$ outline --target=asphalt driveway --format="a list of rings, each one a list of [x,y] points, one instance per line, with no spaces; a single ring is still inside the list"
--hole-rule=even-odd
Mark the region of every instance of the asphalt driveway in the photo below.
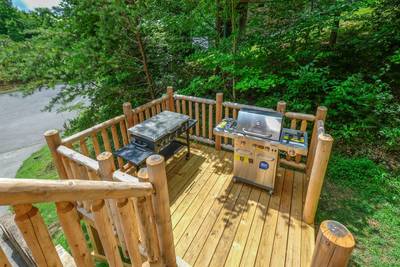
[[[45,144],[43,134],[46,130],[53,129],[63,129],[63,125],[66,120],[73,117],[75,114],[71,112],[65,112],[61,113],[53,112],[42,112],[41,110],[48,104],[50,99],[56,94],[59,89],[45,90],[39,91],[31,95],[24,97],[20,92],[16,92],[7,94],[0,94],[0,177],[5,177],[10,178],[14,177],[18,169],[26,158]]]

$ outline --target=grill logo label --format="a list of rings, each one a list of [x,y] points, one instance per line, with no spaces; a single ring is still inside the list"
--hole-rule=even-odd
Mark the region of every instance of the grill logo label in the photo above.
[[[267,170],[269,168],[269,164],[267,162],[263,161],[262,160],[259,164],[259,168],[265,170]]]

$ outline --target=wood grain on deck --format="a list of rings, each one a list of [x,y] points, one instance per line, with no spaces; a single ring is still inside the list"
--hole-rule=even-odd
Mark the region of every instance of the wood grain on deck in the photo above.
[[[303,173],[287,169],[280,168],[276,181],[275,192],[271,197],[266,191],[241,183],[232,183],[232,152],[216,151],[210,147],[194,144],[192,151],[192,157],[186,161],[182,152],[167,162],[167,174],[176,254],[193,266],[309,266],[314,246],[314,227],[301,221],[305,195],[306,183]]]

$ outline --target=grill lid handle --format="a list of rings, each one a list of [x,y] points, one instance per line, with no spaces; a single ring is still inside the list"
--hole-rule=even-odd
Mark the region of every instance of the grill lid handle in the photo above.
[[[268,137],[272,137],[272,134],[264,134],[266,135],[259,134],[252,132],[248,131],[244,128],[242,128],[243,132],[247,134],[258,136],[262,138]]]

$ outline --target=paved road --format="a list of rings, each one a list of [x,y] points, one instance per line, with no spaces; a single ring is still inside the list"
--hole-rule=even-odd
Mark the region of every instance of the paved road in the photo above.
[[[24,97],[18,92],[7,94],[0,94],[0,177],[15,177],[16,172],[26,158],[45,144],[43,133],[49,129],[63,129],[63,125],[66,120],[73,117],[75,114],[71,112],[58,113],[54,112],[42,112],[41,110],[48,104],[50,99],[57,94],[58,89],[54,90],[45,90],[37,92],[30,96]]]

